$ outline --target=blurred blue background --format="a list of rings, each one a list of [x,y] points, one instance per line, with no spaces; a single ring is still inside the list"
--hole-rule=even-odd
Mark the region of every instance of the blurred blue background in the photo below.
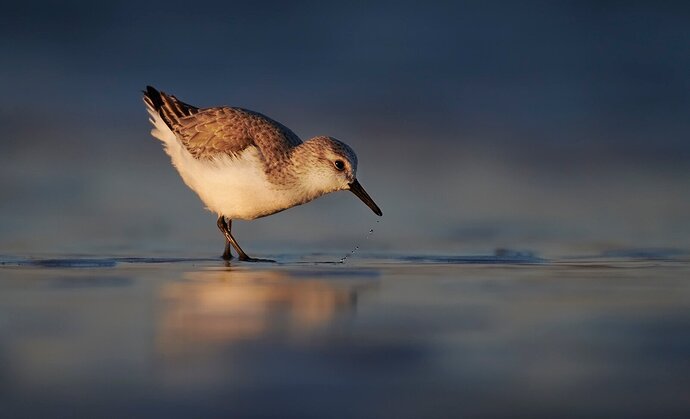
[[[381,222],[351,194],[340,193],[253,223],[237,223],[237,237],[249,253],[330,250],[348,251],[358,243],[370,251],[481,253],[500,247],[531,249],[547,256],[588,253],[621,248],[690,248],[690,5],[685,2],[405,2],[375,3],[283,2],[66,2],[52,3],[16,2],[5,4],[0,19],[0,144],[0,254],[82,253],[216,255],[222,250],[222,239],[215,226],[215,218],[183,184],[156,140],[152,139],[140,92],[148,83],[197,106],[233,105],[260,111],[285,124],[304,139],[324,133],[348,142],[359,154],[361,181],[386,214]]]

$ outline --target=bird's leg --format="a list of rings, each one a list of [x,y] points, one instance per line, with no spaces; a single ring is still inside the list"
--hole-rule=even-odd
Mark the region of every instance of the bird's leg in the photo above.
[[[234,238],[231,233],[232,220],[221,217],[225,225],[225,229],[222,230],[226,238],[226,243],[234,247],[238,255],[239,260],[243,261],[247,261],[252,259],[245,253]],[[226,250],[230,251],[229,250],[226,245]]]
[[[230,255],[230,250],[229,245],[232,245],[238,254],[239,261],[251,261],[255,262],[259,261],[264,262],[275,262],[267,259],[258,259],[249,257],[242,249],[231,233],[231,219],[226,219],[223,215],[218,218],[217,224],[219,228],[226,238],[226,246],[224,254],[224,260],[226,253]]]
[[[234,258],[231,252],[231,247],[232,247],[229,241],[226,238],[225,242],[225,246],[224,251],[222,257],[224,260],[228,261]]]
[[[231,244],[226,235],[229,234],[229,226],[226,224],[225,217],[221,215],[217,221],[217,225],[219,229],[225,238],[225,246],[222,258],[227,261],[233,258],[231,251]]]

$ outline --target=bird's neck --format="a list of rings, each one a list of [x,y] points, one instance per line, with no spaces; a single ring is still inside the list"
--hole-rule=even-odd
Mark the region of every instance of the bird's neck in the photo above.
[[[296,184],[308,202],[323,195],[331,191],[328,186],[326,174],[321,172],[323,166],[318,164],[323,157],[320,156],[318,148],[308,140],[294,148],[290,157],[289,171]]]

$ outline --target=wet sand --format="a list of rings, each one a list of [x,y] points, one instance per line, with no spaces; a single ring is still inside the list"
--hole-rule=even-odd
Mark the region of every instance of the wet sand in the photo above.
[[[267,417],[347,417],[406,418],[431,417],[684,417],[690,410],[690,265],[687,255],[650,253],[605,254],[590,258],[547,260],[531,254],[503,252],[487,256],[437,255],[355,255],[341,264],[337,255],[280,256],[276,264],[225,263],[212,259],[73,257],[0,257],[0,401],[5,417]]]

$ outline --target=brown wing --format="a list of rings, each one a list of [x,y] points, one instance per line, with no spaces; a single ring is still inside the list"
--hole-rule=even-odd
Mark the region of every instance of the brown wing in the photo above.
[[[195,114],[179,119],[172,129],[190,153],[197,158],[208,158],[220,153],[236,156],[248,147],[256,146],[263,155],[274,155],[287,154],[291,148],[302,142],[297,135],[281,124],[265,116],[258,113],[239,108],[220,107],[201,109]]]
[[[250,146],[256,146],[263,156],[270,155],[274,157],[270,161],[278,161],[279,157],[287,155],[292,147],[299,145],[302,141],[296,134],[283,125],[259,113],[239,108],[221,107],[200,109],[180,101],[175,97],[159,91],[148,85],[144,95],[144,101],[155,109],[180,140],[187,150],[197,159],[210,158],[219,154],[237,155]]]
[[[164,92],[160,92],[151,86],[147,86],[147,90],[143,91],[145,103],[158,112],[161,117],[168,126],[172,129],[177,120],[183,117],[198,113],[199,108],[185,103],[179,100],[174,96],[165,94]]]

